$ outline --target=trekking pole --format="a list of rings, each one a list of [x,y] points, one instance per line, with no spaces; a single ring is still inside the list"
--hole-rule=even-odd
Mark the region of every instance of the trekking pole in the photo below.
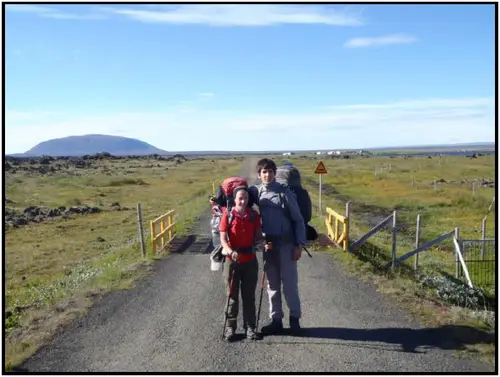
[[[305,246],[303,248],[306,252],[311,259],[312,257],[312,256],[310,252],[309,252]]]
[[[258,333],[258,329],[260,318],[261,310],[263,294],[264,289],[264,285],[266,274],[266,265],[264,261],[263,262],[263,272],[261,282],[261,289],[259,303],[258,314],[256,324],[256,330]]]
[[[224,340],[224,336],[227,322],[228,317],[228,313],[229,303],[232,293],[234,278],[235,273],[235,269],[234,266],[231,273],[231,277],[229,287],[229,292],[226,305],[225,312],[225,318],[222,337]]]

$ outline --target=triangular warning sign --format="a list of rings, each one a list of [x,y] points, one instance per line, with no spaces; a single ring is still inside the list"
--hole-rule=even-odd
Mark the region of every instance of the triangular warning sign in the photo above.
[[[316,168],[315,172],[313,173],[318,174],[327,174],[327,170],[322,161],[320,161]]]

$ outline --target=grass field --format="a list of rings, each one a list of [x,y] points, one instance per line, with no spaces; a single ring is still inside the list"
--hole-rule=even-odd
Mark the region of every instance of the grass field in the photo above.
[[[323,177],[323,206],[329,206],[341,214],[345,214],[345,201],[351,201],[351,240],[354,241],[367,231],[396,210],[399,231],[397,237],[397,256],[401,256],[415,248],[416,222],[417,215],[421,215],[420,245],[458,227],[461,239],[480,239],[482,220],[488,213],[488,209],[495,194],[495,187],[483,187],[477,180],[473,195],[472,180],[486,179],[482,182],[495,181],[495,156],[485,156],[475,159],[452,156],[439,158],[375,158],[329,159],[324,160],[329,174]],[[419,257],[419,268],[425,269],[427,265],[440,261],[444,268],[454,268],[455,261],[452,241],[445,241],[443,244],[423,253]],[[319,160],[310,160],[299,157],[288,159],[298,167],[304,176],[306,186],[309,190],[315,205],[318,206],[318,178],[313,172]],[[370,238],[371,243],[386,249],[391,243],[390,230],[388,229]],[[487,219],[486,237],[495,238],[494,206]],[[405,263],[413,265],[413,257]]]
[[[48,221],[7,229],[5,235],[6,260],[5,283],[6,307],[6,361],[14,365],[34,351],[59,326],[83,311],[90,303],[92,296],[98,292],[127,287],[136,278],[147,271],[147,265],[156,257],[151,249],[149,234],[149,221],[172,209],[176,209],[176,234],[186,233],[190,225],[204,209],[208,209],[207,198],[212,190],[212,182],[237,173],[243,159],[239,157],[208,159],[194,159],[183,162],[141,159],[94,160],[91,167],[85,169],[70,167],[48,175],[19,171],[15,174],[6,173],[5,181],[6,195],[9,201],[6,207],[22,213],[23,209],[30,206],[56,207],[81,205],[96,206],[103,210],[99,213],[74,216],[68,219],[58,218]],[[142,204],[143,224],[148,255],[145,261],[140,254],[136,207],[138,202]],[[122,210],[115,210],[117,201]]]

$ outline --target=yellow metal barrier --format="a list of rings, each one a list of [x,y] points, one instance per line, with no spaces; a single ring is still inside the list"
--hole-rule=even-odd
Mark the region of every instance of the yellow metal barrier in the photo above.
[[[150,221],[151,237],[152,246],[154,251],[159,252],[163,251],[165,247],[171,242],[174,237],[173,230],[175,223],[173,220],[175,210],[172,210],[154,220]],[[160,231],[158,234],[156,229],[159,224],[160,226]],[[168,240],[165,239],[165,236],[168,232]],[[159,245],[158,246],[158,241],[161,241]],[[166,225],[165,220],[168,220]]]
[[[328,207],[326,207],[327,216],[325,220],[326,226],[327,226],[328,236],[331,240],[339,246],[344,248],[342,249],[347,252],[349,245],[349,218],[341,215],[336,212],[332,209]],[[343,224],[342,232],[339,236],[339,224]],[[348,203],[346,206],[346,213],[348,216],[349,210]],[[335,228],[333,228],[333,220],[335,220]]]

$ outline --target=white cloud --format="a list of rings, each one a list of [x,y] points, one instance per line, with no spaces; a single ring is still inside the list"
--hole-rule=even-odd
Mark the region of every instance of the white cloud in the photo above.
[[[58,19],[63,20],[98,20],[107,18],[104,13],[91,13],[85,14],[69,13],[61,10],[64,9],[64,5],[60,10],[53,7],[40,6],[36,5],[24,4],[9,4],[5,6],[6,12],[32,13],[44,18]],[[68,7],[67,3],[65,7]]]
[[[114,8],[110,9],[113,13],[125,16],[138,21],[150,23],[193,24],[201,24],[213,26],[260,26],[280,24],[322,24],[340,26],[357,26],[363,24],[360,15],[355,13],[323,6],[300,5],[264,4],[219,4],[215,5],[197,4],[196,5],[164,6],[145,9],[124,9]]]
[[[415,37],[409,35],[399,34],[392,34],[394,35],[389,35],[377,37],[354,38],[347,41],[343,46],[350,48],[358,48],[376,46],[384,45],[405,44],[410,44],[416,42],[418,39]]]
[[[44,13],[53,11],[53,9],[43,6],[34,5],[30,4],[7,4],[6,3],[5,8],[8,12],[15,12],[36,13]]]
[[[338,26],[358,26],[364,23],[361,16],[362,8],[353,11],[347,8],[340,9],[322,5],[254,4],[205,4],[183,5],[151,4],[132,5],[128,4],[126,8],[118,6],[102,6],[86,4],[86,8],[92,11],[88,13],[75,12],[78,9],[83,9],[82,5],[73,5],[67,4],[55,6],[24,4],[7,4],[6,8],[7,12],[28,13],[35,14],[40,17],[64,20],[93,20],[104,19],[111,14],[124,16],[137,21],[149,23],[192,24],[200,24],[214,26],[262,26],[282,24],[322,24]]]
[[[199,98],[200,97],[207,98],[211,98],[215,96],[215,93],[209,92],[202,92],[198,93]]]
[[[391,103],[373,104],[357,104],[327,107],[303,113],[294,112],[267,114],[208,110],[184,103],[158,113],[125,112],[90,116],[73,114],[49,113],[30,113],[10,111],[6,113],[5,139],[6,153],[24,152],[40,142],[54,138],[95,133],[126,136],[140,139],[165,150],[229,150],[360,148],[394,145],[437,144],[452,142],[495,141],[494,98],[469,98],[445,99],[427,99],[396,101]]]

